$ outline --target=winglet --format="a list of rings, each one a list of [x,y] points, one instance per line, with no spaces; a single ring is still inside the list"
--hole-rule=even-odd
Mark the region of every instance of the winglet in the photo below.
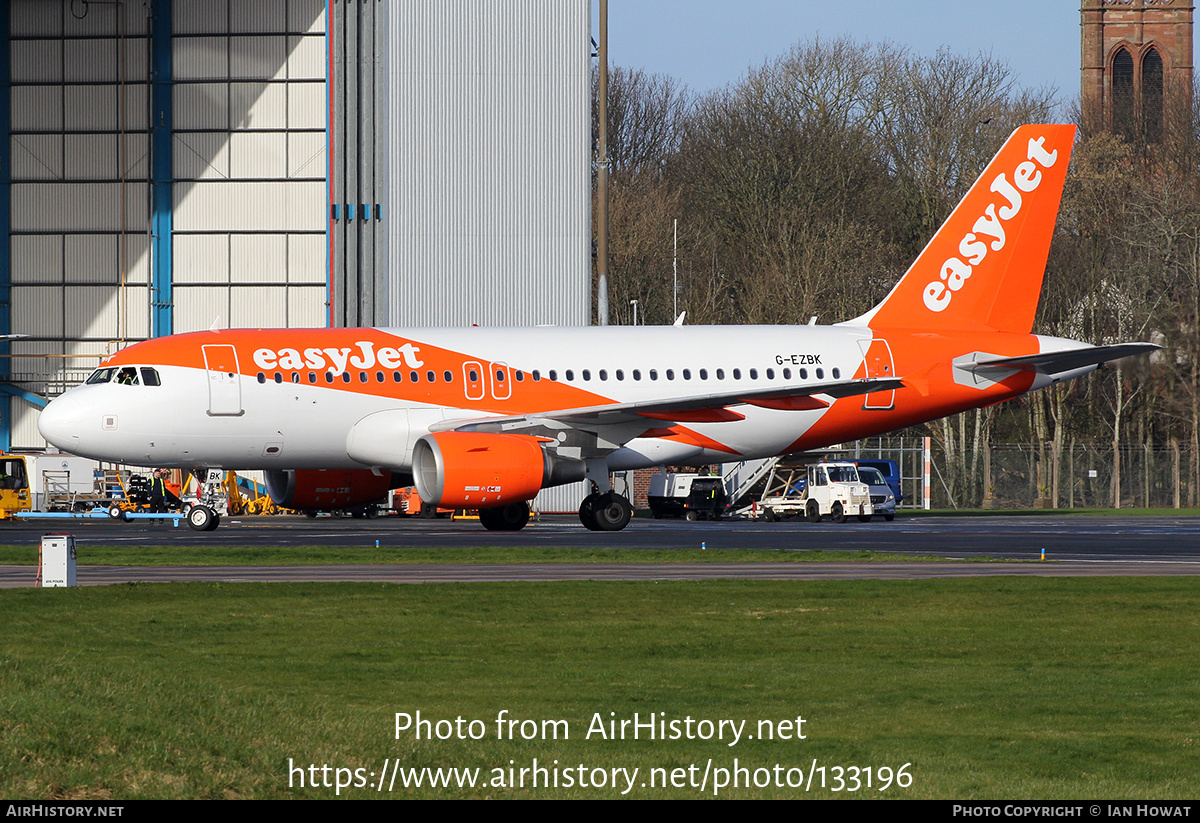
[[[887,298],[866,314],[848,323],[874,328],[927,328],[1027,333],[1031,331],[1076,129],[1074,125],[1025,125],[1013,133]]]

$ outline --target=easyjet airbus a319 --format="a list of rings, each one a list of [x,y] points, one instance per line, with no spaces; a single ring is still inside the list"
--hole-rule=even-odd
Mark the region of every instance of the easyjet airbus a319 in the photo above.
[[[512,531],[526,525],[530,501],[543,488],[588,478],[595,488],[580,504],[579,518],[591,530],[621,530],[631,518],[630,502],[610,490],[609,472],[667,464],[705,464],[787,454],[868,436],[1002,401],[1093,370],[1101,363],[1155,348],[1139,342],[1102,347],[1030,333],[1075,133],[1068,125],[1027,125],[1016,130],[884,302],[860,317],[832,326],[230,330],[183,334],[134,344],[107,359],[84,384],[58,397],[41,413],[40,430],[46,440],[68,453],[134,465],[265,470],[269,492],[283,506],[302,509],[350,507],[374,501],[396,486],[415,483],[422,500],[446,507],[478,509],[484,527]],[[215,525],[211,512],[193,512],[194,524]]]

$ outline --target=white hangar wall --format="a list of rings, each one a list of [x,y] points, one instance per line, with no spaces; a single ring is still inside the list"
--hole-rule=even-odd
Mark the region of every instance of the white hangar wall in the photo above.
[[[324,327],[326,291],[325,182],[326,174],[325,1],[317,0],[176,0],[172,9],[173,37],[173,267],[174,333],[221,327]]]

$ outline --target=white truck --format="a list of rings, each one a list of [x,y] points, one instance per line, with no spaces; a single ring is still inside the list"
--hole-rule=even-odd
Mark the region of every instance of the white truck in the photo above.
[[[869,487],[860,479],[856,465],[848,462],[822,462],[808,465],[806,475],[793,471],[782,483],[768,488],[767,493],[757,504],[766,520],[773,521],[785,516],[803,515],[811,522],[819,522],[823,516],[830,515],[835,522],[842,523],[851,515],[857,516],[860,521],[869,522],[873,513]]]

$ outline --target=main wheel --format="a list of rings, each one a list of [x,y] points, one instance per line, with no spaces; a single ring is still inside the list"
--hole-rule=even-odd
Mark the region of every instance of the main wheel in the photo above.
[[[610,531],[619,531],[626,527],[632,516],[632,506],[623,496],[611,492],[601,495],[596,507],[594,516],[599,530]]]
[[[478,510],[480,522],[487,530],[506,531],[517,531],[523,528],[529,520],[530,512],[528,504],[524,502],[518,502],[499,507]]]
[[[612,492],[588,495],[580,505],[579,516],[581,521],[589,530],[616,531],[623,529],[632,517],[632,507],[626,498]]]
[[[598,526],[596,522],[595,513],[599,498],[602,496],[598,494],[590,494],[581,502],[578,514],[581,522],[584,526],[590,530],[598,530]]]
[[[831,517],[835,523],[845,523],[847,519],[846,514],[840,502],[835,502],[831,508]]]
[[[189,510],[186,517],[188,524],[193,530],[200,531],[210,531],[216,527],[217,523],[217,516],[213,510],[206,506],[200,505],[196,505]]]
[[[811,500],[807,503],[806,510],[806,519],[811,523],[818,523],[821,519],[820,507],[816,500]]]

